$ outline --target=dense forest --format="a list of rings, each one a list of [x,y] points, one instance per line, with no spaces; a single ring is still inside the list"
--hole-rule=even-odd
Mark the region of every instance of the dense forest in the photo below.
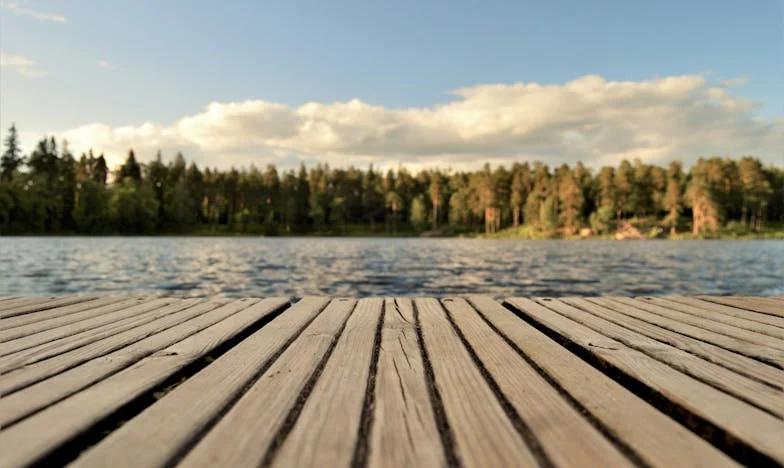
[[[593,171],[579,163],[551,168],[539,162],[521,162],[508,167],[486,165],[475,172],[428,170],[414,174],[403,168],[382,172],[372,168],[331,168],[326,165],[279,172],[275,165],[224,170],[201,168],[178,153],[171,161],[165,163],[160,153],[151,163],[139,164],[132,149],[121,167],[109,168],[103,155],[82,154],[76,159],[64,141],[59,146],[53,137],[40,140],[29,155],[22,155],[15,126],[10,127],[0,162],[0,234],[81,234],[238,233],[273,235],[344,234],[410,235],[425,232],[436,235],[509,232],[513,235],[535,237],[607,235],[632,226],[649,237],[686,233],[696,237],[710,237],[726,232],[754,233],[784,222],[784,168],[763,165],[757,158],[746,156],[736,160],[716,157],[701,159],[687,171],[678,161],[661,168],[637,160]]]

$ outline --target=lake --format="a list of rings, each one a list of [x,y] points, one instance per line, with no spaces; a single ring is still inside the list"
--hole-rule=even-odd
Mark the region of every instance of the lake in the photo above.
[[[355,296],[388,295],[454,295],[479,293],[500,296],[715,294],[784,295],[784,241],[538,241],[447,239],[313,238],[107,237],[0,237],[0,295],[103,294],[193,296],[259,296],[278,295],[299,297],[310,294]]]

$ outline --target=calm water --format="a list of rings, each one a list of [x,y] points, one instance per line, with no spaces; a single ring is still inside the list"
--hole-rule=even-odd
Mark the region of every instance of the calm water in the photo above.
[[[719,294],[784,295],[784,241],[525,241],[450,239],[224,238],[69,238],[0,238],[0,295],[87,294],[149,294],[181,296],[225,295],[243,296],[327,294],[357,296],[380,295],[447,295],[481,293],[496,295],[594,295]]]

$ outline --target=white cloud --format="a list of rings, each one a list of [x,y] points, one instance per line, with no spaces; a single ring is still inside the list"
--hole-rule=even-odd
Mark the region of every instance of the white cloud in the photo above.
[[[103,69],[109,70],[113,70],[114,68],[108,61],[104,60],[99,60],[98,62],[98,66]]]
[[[337,166],[375,164],[383,167],[403,163],[413,168],[440,165],[456,168],[475,167],[486,161],[504,163],[519,159],[537,159],[553,164],[580,160],[591,165],[616,164],[621,158],[637,158],[662,164],[674,158],[693,163],[698,156],[754,154],[769,162],[784,163],[784,120],[754,117],[755,102],[729,94],[724,83],[712,84],[702,75],[668,77],[646,81],[613,82],[592,74],[564,84],[542,85],[536,83],[486,84],[457,89],[451,102],[434,107],[395,109],[371,105],[359,100],[331,103],[312,102],[296,107],[259,100],[210,104],[200,113],[183,117],[171,125],[147,123],[137,126],[113,127],[101,124],[87,125],[61,133],[77,151],[91,147],[111,155],[113,163],[119,163],[131,146],[142,159],[150,159],[160,147],[168,156],[179,150],[203,165],[287,163],[301,159],[325,161]]]
[[[10,2],[0,1],[0,8],[3,8],[17,15],[28,16],[40,21],[45,22],[49,21],[59,23],[66,23],[67,19],[63,15],[51,13],[46,13],[38,11],[22,6],[15,2]]]
[[[47,75],[47,72],[39,68],[37,62],[21,55],[8,54],[0,51],[0,67],[6,67],[14,69],[19,75],[30,77],[42,77]]]

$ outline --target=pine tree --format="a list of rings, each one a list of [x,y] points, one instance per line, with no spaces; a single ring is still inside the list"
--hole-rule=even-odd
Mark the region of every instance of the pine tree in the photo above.
[[[663,208],[667,211],[667,215],[664,220],[663,225],[670,228],[671,234],[675,234],[677,227],[679,223],[682,210],[682,183],[683,176],[680,162],[675,161],[670,163],[667,174],[666,191],[663,202]]]
[[[0,182],[10,182],[19,169],[24,163],[24,159],[21,154],[21,149],[19,144],[17,130],[13,123],[8,131],[8,135],[5,140],[5,149],[3,154],[0,158]]]

